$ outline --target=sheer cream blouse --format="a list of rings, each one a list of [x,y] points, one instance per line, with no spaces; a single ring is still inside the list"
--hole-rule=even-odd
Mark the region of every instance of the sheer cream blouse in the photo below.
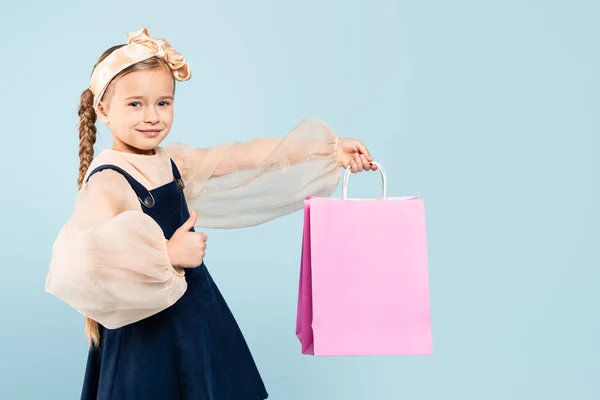
[[[305,119],[281,139],[259,139],[245,143],[236,142],[209,148],[195,148],[178,143],[158,148],[155,154],[147,156],[108,150],[103,151],[92,161],[87,174],[99,165],[112,164],[122,168],[150,191],[173,180],[170,158],[177,164],[185,184],[184,193],[190,210],[198,211],[197,227],[230,229],[254,226],[301,209],[306,196],[330,196],[336,188],[341,174],[337,148],[338,138],[328,125],[316,119]],[[79,190],[72,216],[61,229],[54,243],[45,287],[47,292],[61,299],[80,312],[109,328],[117,328],[156,314],[174,304],[186,291],[185,271],[172,267],[167,252],[167,241],[159,225],[142,211],[140,202],[124,177],[113,170],[104,170],[93,175]]]

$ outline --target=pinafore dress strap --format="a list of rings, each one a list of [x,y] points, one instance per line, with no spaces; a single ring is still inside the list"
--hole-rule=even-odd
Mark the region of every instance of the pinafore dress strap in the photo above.
[[[185,187],[184,183],[182,179],[179,171],[174,161],[171,158],[171,163],[173,175],[175,180],[181,189],[184,189]]]
[[[118,172],[123,175],[130,185],[135,192],[140,202],[144,207],[149,208],[154,207],[155,203],[154,197],[152,196],[151,192],[147,190],[144,186],[132,177],[125,171],[119,167],[114,165],[106,164],[97,167],[91,172],[86,180],[86,183],[92,175],[103,170],[110,169]]]

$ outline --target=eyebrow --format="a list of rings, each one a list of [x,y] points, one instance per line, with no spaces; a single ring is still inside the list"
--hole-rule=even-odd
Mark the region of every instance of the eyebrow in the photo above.
[[[142,99],[145,97],[143,96],[130,96],[124,99],[125,100]],[[159,97],[159,99],[168,99],[172,100],[175,98],[171,95],[167,95]]]

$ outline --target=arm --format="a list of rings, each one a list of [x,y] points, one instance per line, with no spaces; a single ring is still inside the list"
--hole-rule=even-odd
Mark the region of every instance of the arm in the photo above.
[[[256,168],[283,142],[283,138],[263,138],[244,143],[235,143],[229,147],[222,160],[212,173],[212,177],[216,177],[223,176],[236,171]],[[200,160],[206,158],[207,149],[196,149],[197,157]]]
[[[286,137],[283,138],[263,138],[244,143],[235,143],[229,147],[222,160],[218,165],[212,174],[212,177],[217,177],[244,170],[254,169],[259,167],[270,159],[274,163],[282,161],[273,157],[273,154],[277,154],[278,147],[286,146]],[[315,139],[308,138],[304,140],[300,140],[294,147],[282,150],[286,152],[285,159],[288,165],[294,165],[304,161],[308,158],[321,156],[326,157],[334,154],[339,155],[336,151],[339,138],[332,131],[331,134]],[[207,149],[196,149],[198,160],[200,160],[206,157]],[[338,159],[340,165],[342,161]]]
[[[114,171],[108,170],[97,173],[82,188],[78,196],[73,215],[62,228],[54,244],[46,284],[46,291],[64,301],[83,314],[97,321],[108,328],[117,328],[153,315],[175,303],[183,294],[187,287],[183,272],[172,267],[168,256],[166,240],[161,229],[152,218],[143,213],[133,192],[124,178]]]
[[[177,143],[167,147],[169,154],[178,165],[186,186],[185,191],[190,209],[198,212],[197,226],[213,228],[235,228],[257,225],[300,209],[307,196],[328,196],[336,189],[340,175],[340,162],[337,151],[338,137],[325,123],[313,119],[304,119],[281,139],[261,139],[244,144],[235,143],[203,149],[198,149]]]
[[[371,157],[362,143],[354,139],[340,139],[327,124],[314,119],[304,119],[282,139],[260,139],[244,144],[236,143],[204,149],[197,149],[179,144],[168,147],[168,151],[179,167],[186,186],[185,192],[189,208],[198,212],[198,226],[209,228],[237,228],[257,225],[301,209],[306,198],[310,196],[329,197],[338,185],[341,167],[351,167],[352,173],[375,168],[369,164]]]
[[[327,157],[335,150],[339,166],[345,168],[351,167],[353,173],[368,170],[376,170],[376,166],[369,164],[373,160],[364,144],[355,139],[345,138],[339,138],[332,131],[330,136],[313,139],[307,139],[289,150],[287,154],[287,160],[290,165],[298,164],[311,157],[320,156]],[[257,168],[267,160],[269,156],[276,153],[278,146],[285,146],[285,138],[263,138],[244,143],[237,143],[231,146],[213,173],[213,177],[223,176],[236,171]],[[200,160],[206,157],[207,149],[196,149],[197,156]]]

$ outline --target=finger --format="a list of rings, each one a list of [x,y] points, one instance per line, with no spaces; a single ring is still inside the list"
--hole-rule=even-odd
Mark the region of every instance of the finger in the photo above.
[[[367,171],[371,170],[371,165],[369,161],[365,155],[361,153],[360,157],[363,167],[364,170]]]
[[[207,235],[202,232],[197,232],[197,234],[203,242],[206,242],[207,240]]]
[[[206,249],[207,243],[202,235],[200,235],[195,237],[195,239],[196,239],[193,244],[195,249],[197,249],[203,251]]]
[[[368,161],[373,161],[372,157],[371,157],[370,153],[366,147],[363,143],[359,143],[358,146],[358,148],[361,154],[363,154],[367,157]]]
[[[192,211],[188,220],[183,223],[179,229],[182,230],[186,231],[190,231],[194,226],[197,220],[197,213],[196,211]]]
[[[359,153],[356,153],[354,157],[354,159],[356,163],[358,170],[358,172],[362,172],[364,168],[363,167],[363,163]]]
[[[355,161],[354,160],[353,158],[350,162],[351,170],[352,173],[356,173],[358,169],[358,168]]]

